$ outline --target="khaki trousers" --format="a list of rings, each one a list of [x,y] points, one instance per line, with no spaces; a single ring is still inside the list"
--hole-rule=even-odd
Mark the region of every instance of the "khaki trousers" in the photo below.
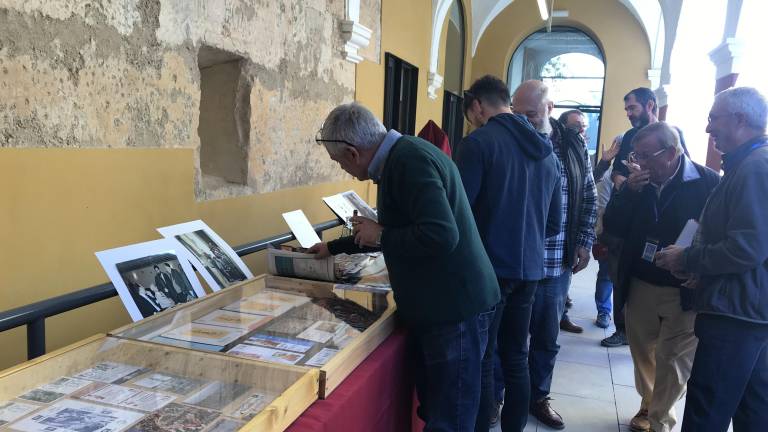
[[[625,311],[626,317],[626,333],[634,366],[635,382],[636,388],[642,399],[641,408],[648,409],[648,415],[651,426],[655,432],[669,432],[677,422],[674,405],[685,394],[686,384],[690,375],[696,348],[698,341],[694,334],[695,312],[681,310],[679,288],[655,285],[633,278],[630,284],[629,296]]]

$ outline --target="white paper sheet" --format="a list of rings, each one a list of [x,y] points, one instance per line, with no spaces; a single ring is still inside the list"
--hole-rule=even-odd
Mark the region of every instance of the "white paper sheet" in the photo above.
[[[102,362],[73,376],[73,377],[89,380],[110,383],[114,382],[141,369],[140,367],[118,363],[110,362]]]
[[[215,291],[241,281],[254,277],[250,270],[230,246],[215,232],[201,220],[198,220],[156,229],[164,236],[176,242],[189,252],[188,256],[191,263],[199,272],[211,289]]]
[[[248,358],[284,364],[294,365],[304,357],[304,354],[279,350],[263,347],[244,344],[241,344],[228,351],[228,354]]]
[[[211,345],[224,346],[232,342],[247,333],[247,330],[196,323],[192,323],[182,325],[166,333],[162,334],[163,337]]]
[[[281,214],[288,225],[288,226],[302,247],[307,248],[321,242],[321,240],[312,226],[310,222],[302,210],[296,210]]]
[[[675,245],[683,247],[689,247],[692,243],[699,226],[698,222],[693,219],[689,219],[676,240]]]
[[[215,310],[200,318],[193,322],[219,326],[251,330],[269,321],[273,317],[264,315],[264,316],[225,310]]]
[[[36,405],[18,402],[7,402],[0,405],[0,426],[7,424],[16,420],[40,408],[40,406]]]

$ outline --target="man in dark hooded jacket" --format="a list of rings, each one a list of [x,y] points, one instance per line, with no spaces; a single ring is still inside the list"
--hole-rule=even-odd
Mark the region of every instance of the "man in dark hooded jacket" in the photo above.
[[[546,136],[537,132],[524,116],[512,114],[510,107],[510,94],[505,82],[488,75],[477,80],[464,95],[464,113],[470,123],[477,129],[466,137],[458,148],[457,163],[481,238],[498,278],[501,291],[501,300],[488,333],[489,340],[483,362],[482,392],[476,431],[487,431],[495,409],[493,390],[493,360],[497,333],[505,385],[506,402],[501,416],[502,431],[522,430],[526,425],[530,390],[527,359],[527,339],[533,299],[538,280],[543,279],[544,239],[558,233],[560,224],[560,174],[559,163]]]

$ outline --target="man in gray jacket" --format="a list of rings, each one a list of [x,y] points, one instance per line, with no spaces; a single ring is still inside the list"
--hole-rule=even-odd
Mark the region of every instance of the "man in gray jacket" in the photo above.
[[[724,178],[712,193],[701,217],[699,232],[690,247],[671,246],[656,254],[656,265],[688,278],[687,286],[695,288],[695,308],[698,312],[695,324],[695,333],[699,341],[691,374],[682,428],[683,432],[726,431],[732,419],[734,431],[762,431],[768,429],[768,223],[768,206],[764,203],[768,193],[768,139],[765,135],[768,121],[768,104],[764,96],[753,88],[741,87],[727,90],[718,94],[710,111],[707,130],[723,155]]]

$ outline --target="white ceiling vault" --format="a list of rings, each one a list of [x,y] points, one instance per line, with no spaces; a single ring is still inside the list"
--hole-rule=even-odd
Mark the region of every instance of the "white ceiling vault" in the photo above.
[[[647,74],[653,89],[660,88],[669,83],[669,59],[675,39],[676,29],[683,0],[616,0],[626,7],[644,29],[651,57],[651,64]],[[432,0],[432,35],[429,71],[429,96],[435,99],[437,95],[436,91],[442,84],[442,77],[436,72],[439,61],[439,48],[440,34],[449,9],[454,0]],[[472,56],[474,56],[479,42],[488,26],[504,9],[515,1],[535,2],[537,0],[472,0],[471,5],[472,28],[471,40]],[[554,9],[557,10],[557,0],[545,0],[550,4],[554,1]]]

